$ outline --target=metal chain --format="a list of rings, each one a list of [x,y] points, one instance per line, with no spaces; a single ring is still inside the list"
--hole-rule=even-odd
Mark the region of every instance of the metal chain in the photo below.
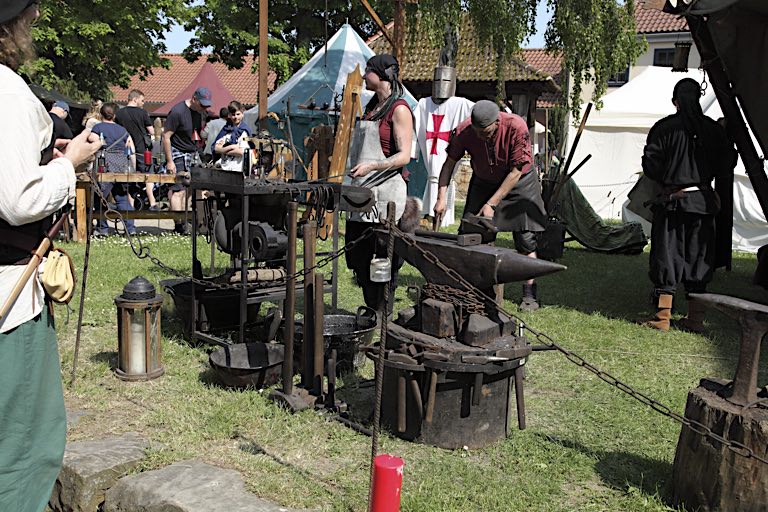
[[[528,326],[518,316],[508,312],[490,297],[475,287],[454,270],[446,266],[432,253],[418,245],[414,239],[394,226],[389,226],[403,242],[419,251],[426,260],[432,263],[473,295],[477,301],[481,301],[488,305],[493,305],[498,312],[515,319],[534,335],[538,342],[563,354],[567,360],[589,371],[602,380],[663,415],[684,425],[696,433],[704,436],[723,444],[731,451],[746,458],[751,458],[768,465],[768,459],[757,454],[749,447],[737,441],[727,439],[721,435],[714,432],[707,426],[697,421],[683,416],[675,412],[668,406],[650,397],[590,363],[577,354],[557,344],[551,337]]]
[[[472,292],[459,289],[446,285],[431,283],[426,283],[422,288],[422,293],[425,297],[434,299],[449,303],[460,309],[463,313],[484,315],[486,312],[486,306],[484,302],[479,300]]]

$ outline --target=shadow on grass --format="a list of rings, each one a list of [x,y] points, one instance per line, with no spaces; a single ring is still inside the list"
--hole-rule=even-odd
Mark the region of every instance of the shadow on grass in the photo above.
[[[264,456],[283,467],[305,479],[317,485],[333,496],[344,493],[343,489],[335,483],[326,481],[318,477],[317,474],[302,468],[272,453],[262,446],[256,440],[242,435],[238,435],[239,442],[239,450],[253,455]],[[354,510],[347,506],[346,510]]]
[[[117,368],[118,356],[117,351],[103,351],[94,354],[89,357],[89,360],[94,363],[104,363],[108,364],[110,369],[113,370]]]
[[[548,442],[556,444],[565,448],[578,451],[596,460],[595,468],[604,484],[614,489],[625,492],[632,488],[638,489],[649,495],[658,495],[666,505],[672,506],[672,464],[662,461],[623,451],[597,451],[587,447],[578,442],[568,439],[559,438],[544,434],[535,434]]]

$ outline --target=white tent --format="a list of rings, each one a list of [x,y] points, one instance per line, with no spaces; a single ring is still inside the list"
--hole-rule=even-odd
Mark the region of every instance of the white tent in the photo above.
[[[671,99],[673,87],[681,78],[690,77],[702,83],[704,74],[697,69],[684,73],[672,73],[669,68],[649,67],[638,76],[619,89],[605,96],[602,110],[592,110],[573,157],[571,170],[589,154],[593,155],[588,163],[574,175],[573,179],[598,215],[604,218],[624,218],[628,220],[639,220],[624,209],[628,194],[641,172],[641,159],[648,131],[656,121],[675,112]],[[734,177],[734,208],[733,249],[756,252],[759,247],[768,243],[768,226],[740,159]],[[705,114],[715,119],[723,116],[711,86],[706,89],[701,101]],[[568,138],[569,148],[575,138],[576,130],[571,125]]]

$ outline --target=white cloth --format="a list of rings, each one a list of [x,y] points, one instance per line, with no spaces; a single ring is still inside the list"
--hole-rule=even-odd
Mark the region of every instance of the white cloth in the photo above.
[[[226,124],[226,119],[217,118],[210,121],[206,124],[200,135],[205,141],[204,154],[212,154],[212,146],[216,137]]]
[[[47,111],[21,78],[8,67],[0,65],[0,103],[2,107],[4,122],[0,124],[0,200],[0,217],[12,225],[21,225],[40,220],[53,213],[74,199],[76,180],[72,163],[64,158],[55,159],[45,166],[39,165],[41,153],[50,143],[52,132],[52,121]],[[6,332],[38,315],[42,310],[44,298],[43,291],[38,278],[32,278],[28,282],[6,317],[0,321],[0,332]],[[23,271],[24,265],[0,266],[0,304],[4,304]]]
[[[223,170],[230,171],[241,172],[243,164],[243,155],[227,154],[222,154],[218,164]],[[244,142],[250,136],[244,131],[238,140],[239,147],[244,150],[248,150],[248,144]],[[214,149],[217,147],[222,147],[226,144],[228,144],[229,137],[221,137],[216,143]],[[253,156],[251,156],[251,162],[253,162]]]
[[[428,172],[428,176],[423,198],[422,215],[433,215],[438,191],[438,182],[441,169],[447,157],[446,151],[451,133],[460,123],[469,117],[474,103],[464,98],[454,96],[439,104],[435,103],[430,97],[419,100],[415,115],[417,136],[423,160]],[[447,201],[447,209],[441,223],[441,227],[446,227],[454,223],[454,208],[455,184],[452,178],[448,188]]]

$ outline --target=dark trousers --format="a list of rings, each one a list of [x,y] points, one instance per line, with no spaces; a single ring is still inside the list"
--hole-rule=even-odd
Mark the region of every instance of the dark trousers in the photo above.
[[[650,265],[649,276],[654,285],[655,294],[674,294],[678,284],[682,282],[687,292],[703,292],[713,276],[715,255],[715,228],[714,215],[700,214],[686,212],[668,211],[657,207],[654,211],[651,238]]]
[[[128,184],[102,183],[99,186],[106,199],[111,192],[119,210],[131,211],[134,209],[128,200]],[[109,227],[106,219],[102,219],[97,222],[96,232],[103,234],[107,234]],[[129,233],[135,232],[135,225],[133,219],[126,219],[125,226]],[[101,204],[101,210],[105,206]]]
[[[381,239],[374,234],[355,245],[351,250],[346,250],[345,257],[347,267],[354,272],[357,284],[362,288],[365,305],[377,311],[383,306],[385,283],[375,283],[370,280],[370,261],[375,257],[387,257],[387,238]],[[347,221],[346,228],[345,243],[347,244],[361,237],[368,228],[376,227],[377,224],[363,222]],[[389,283],[390,289],[390,299],[389,308],[391,313],[394,302],[394,295],[397,283],[397,275],[403,264],[403,259],[396,254],[393,257],[391,279]]]

